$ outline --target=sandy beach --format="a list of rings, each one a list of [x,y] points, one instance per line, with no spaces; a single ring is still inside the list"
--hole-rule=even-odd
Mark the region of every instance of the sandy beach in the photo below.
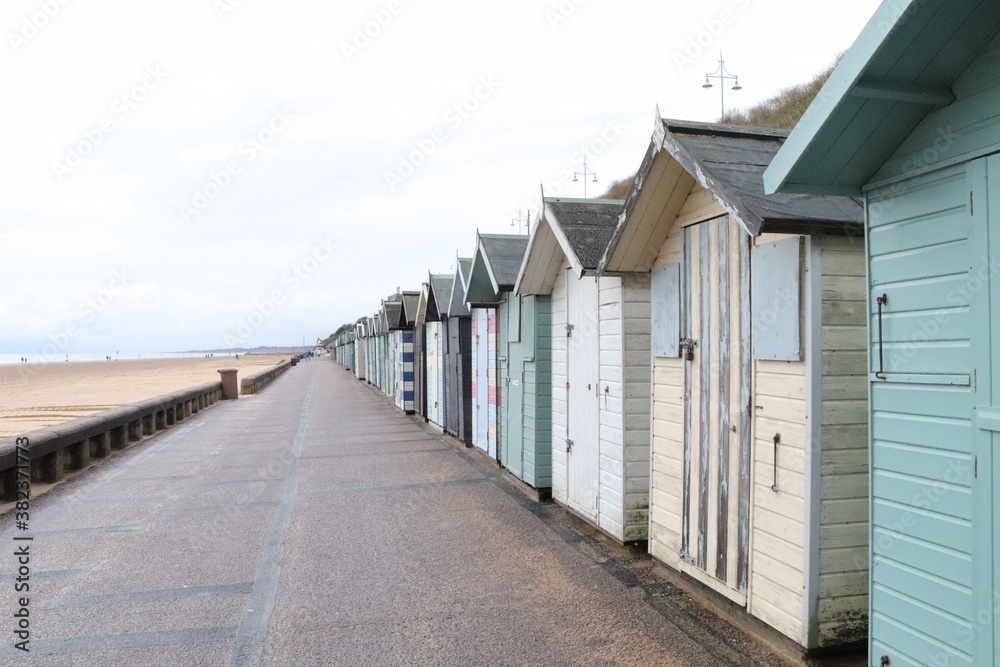
[[[253,356],[239,357],[160,359],[56,363],[28,365],[8,364],[0,365],[0,437],[16,435],[78,417],[160,395],[219,380],[218,368],[237,368],[241,378],[273,366],[288,356]]]

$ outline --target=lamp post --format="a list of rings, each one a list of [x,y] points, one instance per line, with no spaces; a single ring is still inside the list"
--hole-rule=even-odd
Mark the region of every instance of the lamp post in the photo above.
[[[583,165],[583,170],[580,172],[574,172],[573,182],[578,182],[579,180],[578,176],[583,176],[584,192],[584,198],[587,199],[587,183],[586,176],[593,176],[592,182],[597,183],[596,172],[588,171],[586,155],[584,156]]]
[[[517,226],[518,234],[521,235],[521,224],[523,220],[522,211],[519,209],[517,218],[511,218],[511,227]],[[530,208],[527,211],[527,220],[526,224],[527,232],[530,233],[530,229],[531,215]]]
[[[719,68],[715,71],[706,75],[705,83],[701,86],[705,89],[711,89],[713,85],[710,80],[714,78],[719,79],[720,95],[720,108],[721,106],[720,123],[725,115],[724,98],[725,80],[732,80],[734,84],[731,90],[738,91],[742,89],[739,83],[738,76],[727,71],[725,67],[721,50],[720,52]]]

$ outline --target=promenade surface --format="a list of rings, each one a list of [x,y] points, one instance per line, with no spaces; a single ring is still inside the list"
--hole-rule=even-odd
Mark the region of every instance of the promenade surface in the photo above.
[[[141,444],[33,501],[30,528],[30,655],[14,649],[15,570],[13,516],[4,516],[0,540],[0,628],[2,665],[100,666],[487,665],[689,665],[701,667],[726,664],[655,610],[646,588],[633,585],[575,543],[572,531],[553,525],[485,459],[428,430],[328,360],[314,360],[292,369],[259,395],[220,404]]]

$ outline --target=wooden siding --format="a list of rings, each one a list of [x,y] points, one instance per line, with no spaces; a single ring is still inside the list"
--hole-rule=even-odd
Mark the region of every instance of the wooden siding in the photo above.
[[[752,499],[749,612],[801,644],[807,644],[807,626],[803,611],[805,493],[806,429],[806,362],[769,361],[759,360],[753,363],[754,442]],[[766,234],[756,238],[755,243],[769,243],[790,236]],[[777,463],[774,456],[774,437],[780,433]],[[778,491],[772,491],[776,471]]]
[[[567,376],[567,339],[565,333],[567,297],[567,270],[570,264],[565,261],[557,275],[551,296],[552,394],[552,445],[551,449],[552,465],[552,493],[555,500],[566,505],[568,500],[566,458],[567,412],[567,392],[566,388]]]
[[[553,391],[552,368],[552,299],[548,296],[524,297],[523,312],[533,311],[535,319],[533,328],[535,337],[534,358],[525,361],[524,375],[524,481],[537,488],[548,488],[552,486],[552,403]],[[522,313],[522,327],[529,320]],[[522,335],[532,335],[532,331],[526,329]]]
[[[675,228],[682,228],[726,215],[726,211],[714,196],[699,183],[695,183],[683,205],[674,224]]]
[[[996,36],[987,51],[972,62],[951,88],[957,99],[952,104],[934,111],[924,118],[883,166],[872,180],[878,182],[1000,151],[1000,107],[997,103],[997,97],[1000,93],[1000,36]]]
[[[863,238],[824,237],[812,239],[821,249],[822,311],[821,315],[822,365],[820,462],[821,467],[818,614],[818,644],[823,646],[865,639],[868,627],[868,455],[868,374],[865,352],[867,348],[865,259]]]
[[[878,322],[876,296],[888,295],[883,321],[886,380],[871,382],[871,533],[872,549],[871,604],[871,655],[910,656],[906,664],[923,666],[988,664],[973,660],[977,624],[973,572],[975,534],[973,530],[973,425],[971,419],[975,395],[970,382],[975,369],[970,352],[974,344],[971,318],[979,273],[985,269],[975,258],[985,257],[985,248],[971,240],[975,230],[965,164],[870,193],[868,204],[869,269],[873,292],[869,293],[872,364],[878,369]],[[992,527],[983,526],[980,533],[988,540]],[[990,601],[989,585],[980,599]],[[977,201],[977,215],[985,215]]]
[[[651,316],[650,307],[650,274],[639,274],[622,277],[624,350],[622,387],[625,485],[624,490],[624,541],[644,540],[648,538],[649,511],[651,386],[650,353]]]

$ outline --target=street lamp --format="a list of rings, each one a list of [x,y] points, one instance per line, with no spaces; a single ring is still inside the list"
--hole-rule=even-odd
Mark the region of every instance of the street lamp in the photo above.
[[[743,89],[739,83],[738,76],[727,71],[725,67],[721,50],[720,53],[719,68],[715,71],[706,75],[705,83],[701,86],[705,89],[709,89],[713,87],[710,79],[714,78],[719,79],[720,93],[720,104],[721,110],[720,121],[724,118],[725,114],[724,99],[725,80],[732,80],[734,83],[731,90],[738,91]]]
[[[517,218],[512,218],[511,223],[511,227],[514,227],[516,222],[519,236],[521,233],[521,226],[523,219],[522,215],[522,211],[519,209]],[[526,223],[527,230],[530,234],[530,229],[531,215],[530,208],[527,211],[527,225]]]
[[[574,172],[573,182],[579,182],[578,176],[583,175],[584,193],[584,198],[587,199],[587,183],[586,176],[593,176],[592,182],[597,183],[596,173],[588,171],[586,156],[584,156],[583,165],[583,170],[580,172]]]

